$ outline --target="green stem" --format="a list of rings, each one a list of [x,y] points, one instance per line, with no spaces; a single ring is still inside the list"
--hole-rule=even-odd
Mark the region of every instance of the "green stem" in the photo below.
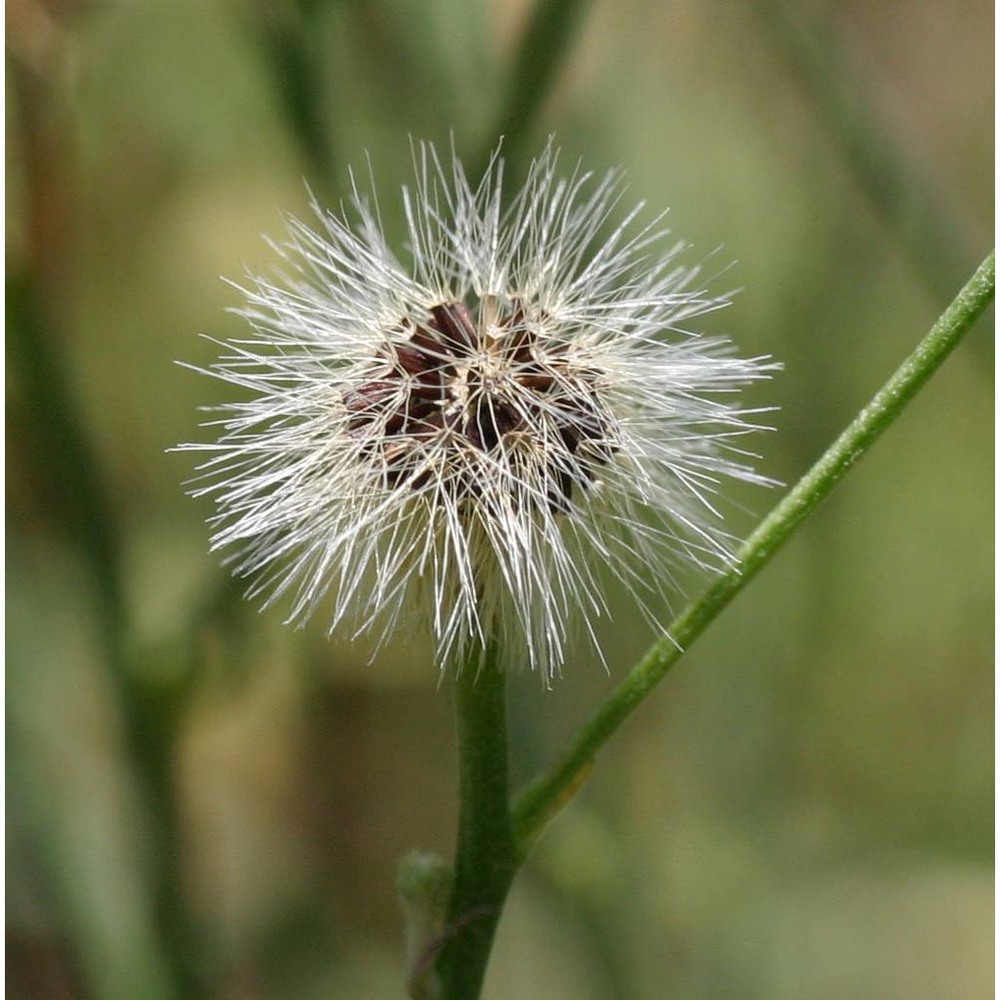
[[[738,554],[738,564],[715,581],[700,598],[685,609],[662,639],[655,643],[598,710],[568,743],[560,757],[519,793],[512,808],[519,848],[524,852],[530,839],[565,801],[586,774],[596,753],[657,685],[690,644],[774,556],[787,539],[899,415],[992,301],[994,294],[994,255],[992,251],[914,351],[825,453],[747,539]]]
[[[539,0],[522,35],[519,48],[511,63],[506,90],[501,106],[501,112],[485,139],[485,148],[470,175],[476,177],[485,173],[499,137],[504,137],[505,158],[509,163],[517,161],[525,141],[529,137],[540,108],[563,63],[586,5],[586,0]]]
[[[471,1000],[479,995],[500,913],[518,864],[509,804],[506,722],[505,674],[496,666],[495,650],[487,649],[478,664],[462,671],[454,683],[460,779],[460,815],[453,888],[443,941],[436,965],[444,1000]]]

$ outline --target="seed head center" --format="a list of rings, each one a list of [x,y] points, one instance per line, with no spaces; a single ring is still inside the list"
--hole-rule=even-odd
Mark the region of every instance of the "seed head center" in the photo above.
[[[464,303],[457,301],[431,307],[428,319],[403,318],[398,333],[378,351],[382,372],[344,395],[348,432],[360,442],[360,454],[375,461],[388,487],[404,482],[416,489],[443,482],[462,496],[481,496],[491,484],[475,481],[469,470],[479,467],[478,454],[500,452],[511,469],[506,481],[526,484],[525,496],[546,496],[553,512],[569,509],[574,484],[587,488],[595,479],[595,467],[607,462],[614,447],[607,439],[610,416],[601,408],[594,373],[573,364],[557,343],[547,350],[537,323],[530,323],[523,303],[515,300],[501,308],[494,297],[483,305],[478,326]]]

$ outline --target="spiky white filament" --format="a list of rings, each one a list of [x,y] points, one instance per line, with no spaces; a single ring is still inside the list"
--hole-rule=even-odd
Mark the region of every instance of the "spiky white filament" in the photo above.
[[[402,625],[406,611],[422,600],[442,666],[459,661],[489,633],[498,633],[512,662],[527,662],[547,679],[561,669],[569,633],[607,611],[599,565],[607,569],[654,624],[678,562],[725,566],[733,550],[713,498],[726,477],[761,482],[735,440],[757,426],[732,393],[773,369],[766,359],[736,359],[725,341],[696,336],[680,325],[727,302],[726,296],[710,296],[698,285],[698,268],[677,264],[683,245],[669,244],[660,219],[637,227],[639,207],[602,237],[623,190],[618,174],[557,176],[557,153],[550,143],[508,209],[502,210],[502,162],[498,155],[480,184],[473,188],[456,157],[444,161],[431,145],[416,149],[416,187],[404,193],[410,259],[405,266],[388,248],[376,213],[356,191],[351,221],[314,208],[320,227],[288,219],[288,239],[277,247],[285,269],[274,278],[249,275],[242,309],[253,335],[219,345],[224,353],[206,372],[246,391],[248,399],[222,407],[210,424],[220,430],[217,442],[182,446],[207,454],[192,491],[216,499],[213,547],[231,549],[235,572],[254,578],[251,593],[287,603],[290,621],[302,622],[325,606],[330,630],[350,620],[355,631],[385,636]],[[504,308],[521,303],[532,340],[530,370],[544,372],[551,390],[540,393],[511,353],[482,351],[459,366],[445,349],[429,363],[452,379],[447,406],[460,409],[504,407],[519,423],[492,447],[476,447],[453,428],[415,438],[384,436],[384,448],[371,451],[384,419],[359,436],[345,401],[378,378],[393,350],[439,305],[467,302],[483,346],[503,336]],[[404,407],[414,376],[399,371],[383,405],[387,414]],[[577,477],[566,504],[552,504],[553,485]],[[405,448],[406,464],[394,471],[388,456]],[[567,447],[567,425],[580,446]]]

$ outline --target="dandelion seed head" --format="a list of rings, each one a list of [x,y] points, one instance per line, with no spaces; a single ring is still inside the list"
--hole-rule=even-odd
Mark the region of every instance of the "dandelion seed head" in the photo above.
[[[617,173],[598,181],[578,170],[560,178],[551,142],[508,207],[503,204],[502,160],[496,156],[482,181],[473,187],[456,157],[443,158],[428,144],[415,150],[416,184],[403,194],[409,258],[399,259],[386,244],[376,208],[356,189],[350,211],[338,216],[315,206],[316,227],[290,219],[278,275],[248,277],[241,314],[253,332],[244,339],[221,343],[222,356],[204,371],[248,393],[216,414],[217,441],[182,447],[205,454],[191,492],[215,496],[214,546],[228,549],[234,572],[252,579],[250,594],[287,605],[289,622],[302,623],[322,611],[329,628],[384,638],[422,618],[429,624],[440,667],[459,664],[488,639],[498,640],[507,662],[527,664],[548,679],[560,671],[570,635],[594,636],[593,620],[609,612],[604,590],[609,574],[654,626],[666,607],[676,566],[691,563],[716,569],[732,564],[734,546],[714,502],[723,479],[767,482],[753,470],[738,440],[757,426],[755,412],[740,408],[735,392],[774,369],[767,359],[736,359],[728,342],[691,333],[687,321],[729,302],[704,290],[697,267],[684,267],[659,219],[642,226],[637,208],[611,225],[623,189]]]

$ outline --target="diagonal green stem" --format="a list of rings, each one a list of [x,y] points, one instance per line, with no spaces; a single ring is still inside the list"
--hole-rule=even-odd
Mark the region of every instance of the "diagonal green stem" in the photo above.
[[[467,1000],[478,997],[501,911],[518,863],[509,805],[506,723],[506,676],[496,665],[495,650],[487,649],[480,663],[463,670],[454,682],[460,780],[460,815],[453,890],[437,967],[444,1000]]]
[[[586,774],[596,753],[657,685],[686,649],[772,558],[788,538],[899,415],[992,301],[994,294],[994,255],[992,251],[914,351],[824,454],[749,537],[738,554],[738,565],[717,579],[702,596],[685,609],[662,639],[655,643],[598,710],[567,744],[558,760],[525,787],[514,800],[513,813],[518,844],[523,853],[530,839],[565,801]]]

